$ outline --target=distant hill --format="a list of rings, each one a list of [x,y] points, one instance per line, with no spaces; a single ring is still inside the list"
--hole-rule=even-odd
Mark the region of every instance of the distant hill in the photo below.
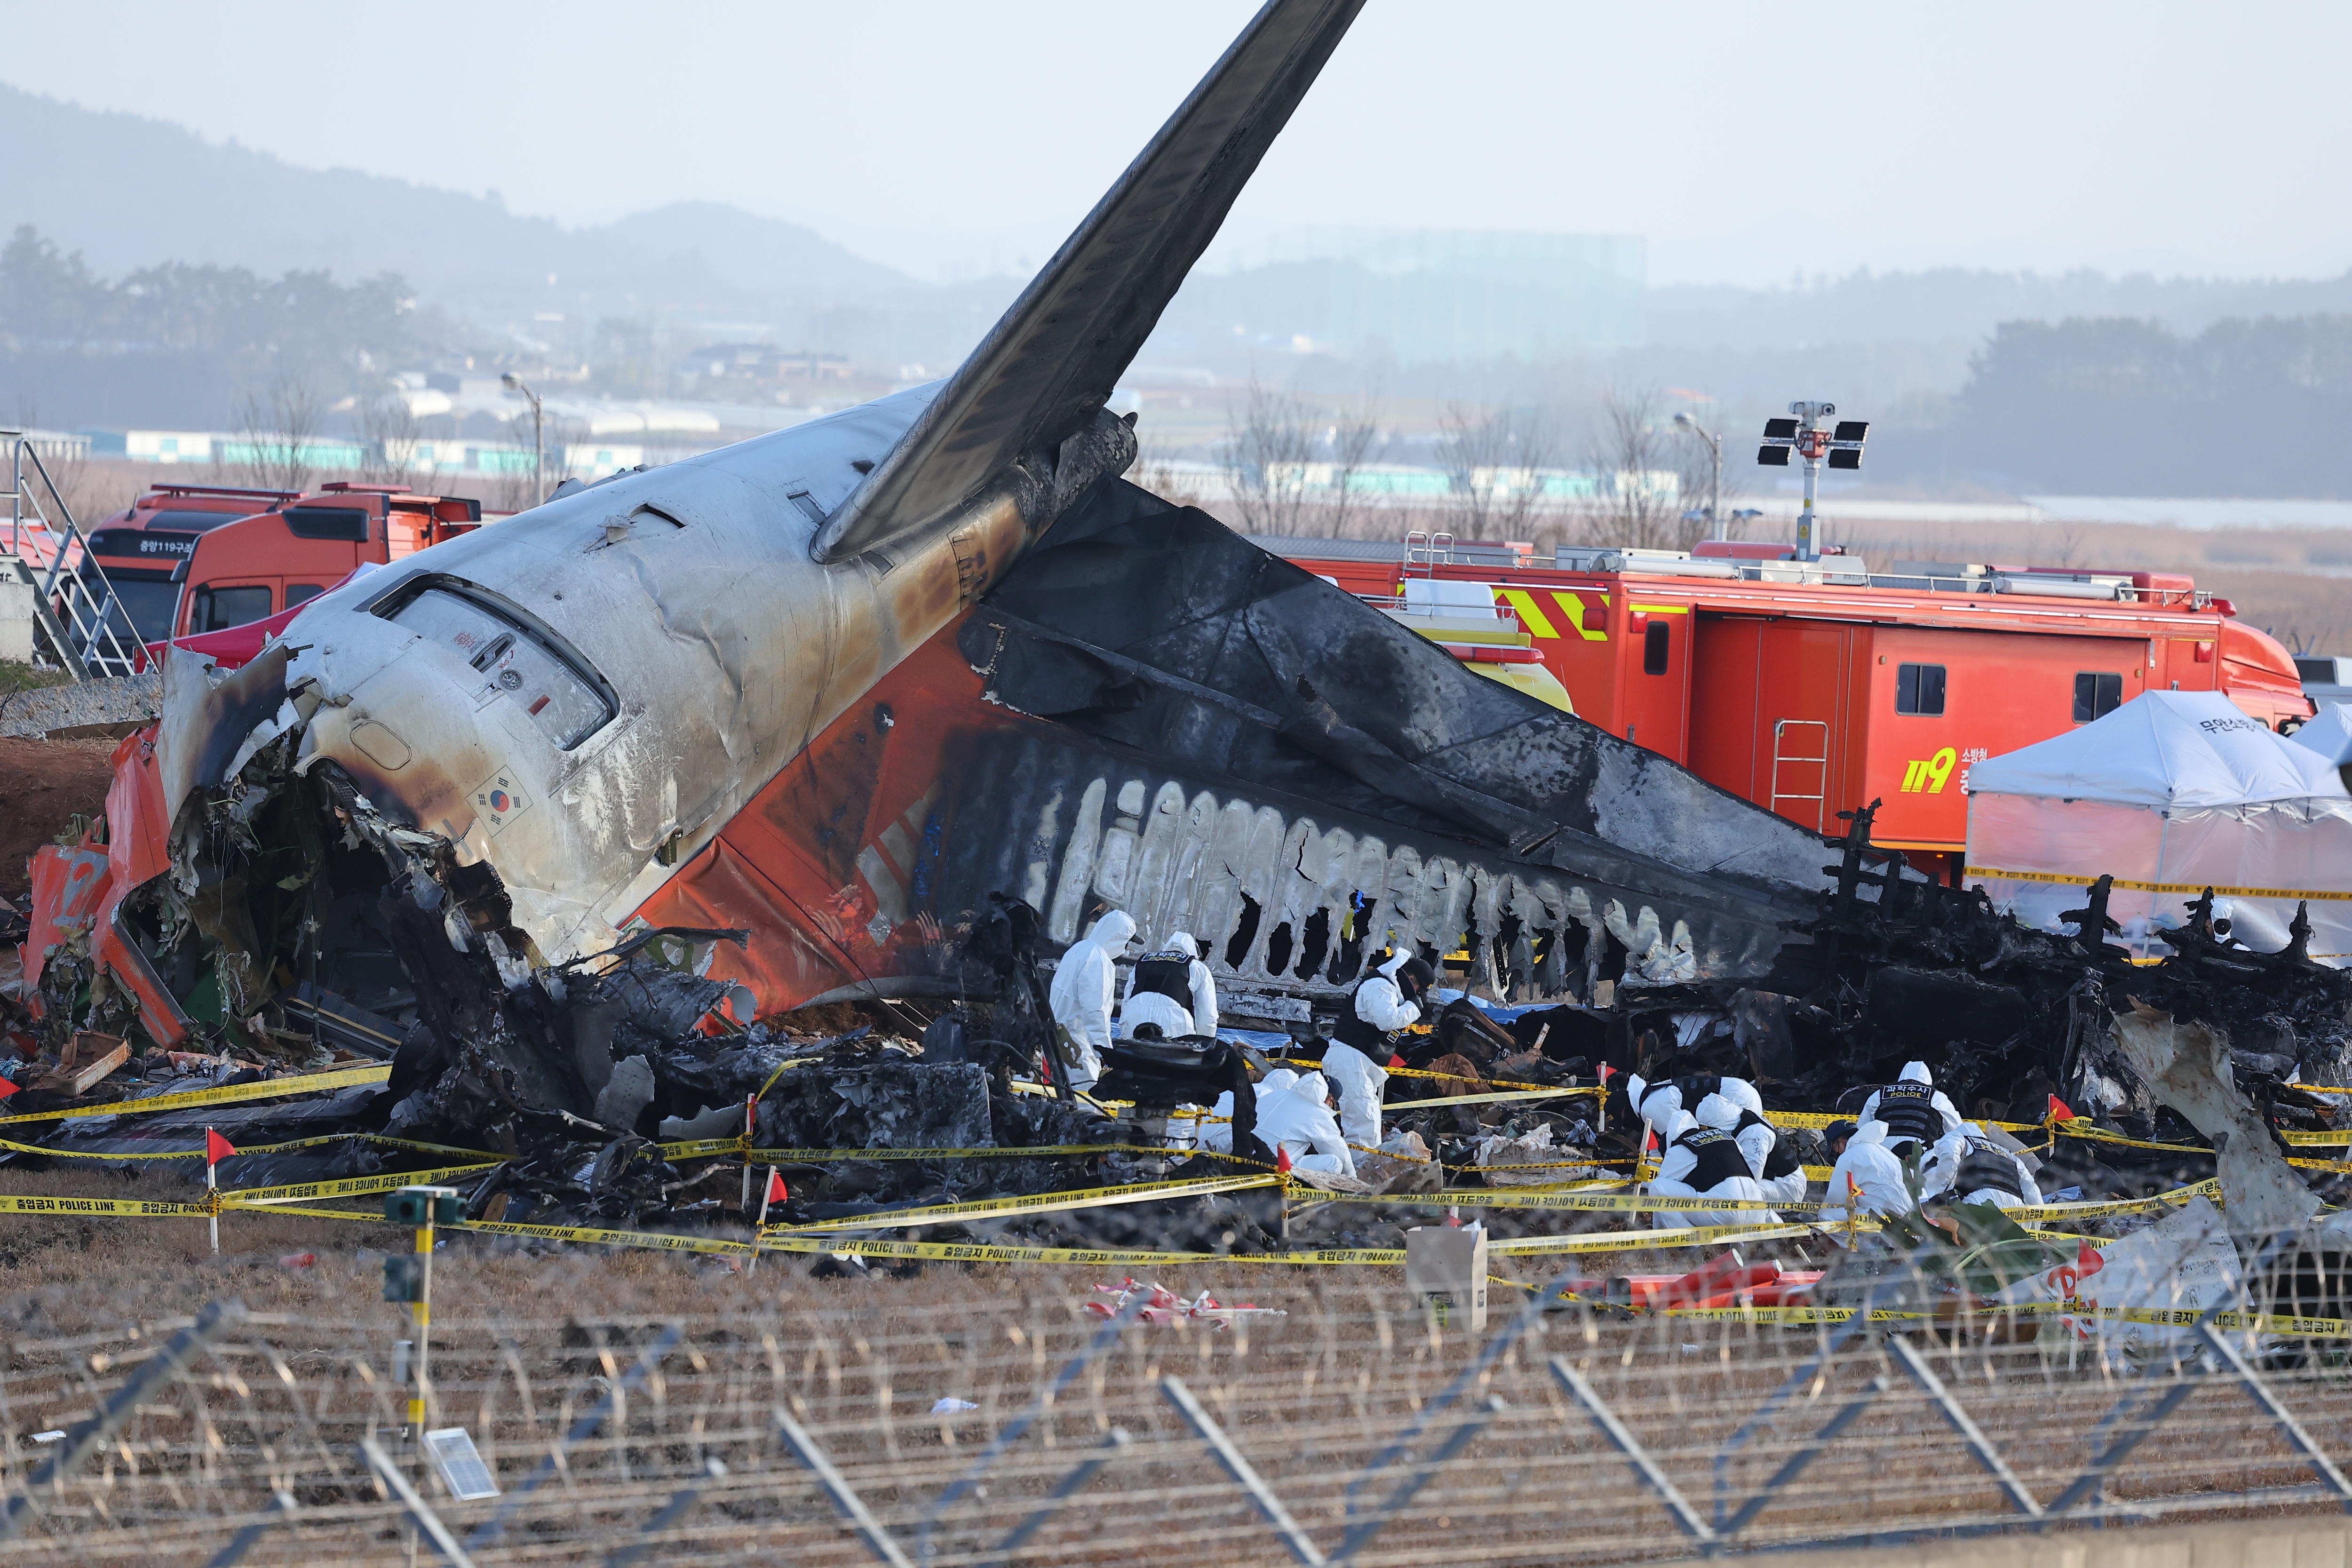
[[[799,226],[708,203],[677,204],[596,227],[568,229],[551,220],[512,215],[497,200],[348,170],[311,171],[240,146],[214,144],[178,126],[122,112],[92,110],[0,84],[0,145],[11,149],[7,178],[0,181],[0,233],[28,223],[107,275],[164,260],[244,266],[263,274],[326,268],[345,279],[394,271],[436,303],[486,321],[548,310],[619,313],[667,310],[803,311],[937,292]]]

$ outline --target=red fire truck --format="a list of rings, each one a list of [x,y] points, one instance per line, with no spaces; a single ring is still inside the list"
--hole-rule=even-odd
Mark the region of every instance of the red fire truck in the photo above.
[[[268,508],[297,499],[292,492],[198,485],[168,484],[152,487],[128,508],[90,527],[86,535],[90,551],[128,618],[129,626],[115,628],[125,640],[151,641],[169,634],[179,593],[173,573],[190,557],[198,541],[214,530]]]
[[[1685,552],[1563,548],[1545,565],[1524,545],[1456,545],[1441,534],[1400,543],[1267,537],[1257,542],[1412,624],[1484,672],[1528,690],[1536,664],[1564,690],[1550,701],[1675,760],[1718,785],[1819,831],[1837,830],[1837,813],[1883,799],[1873,838],[1956,875],[1966,836],[1965,783],[1972,762],[2028,745],[2097,718],[2146,689],[2218,690],[2274,729],[2314,713],[2287,650],[2182,574],[1902,561],[1874,571],[1854,555],[1799,562],[1786,544],[1713,543]]]
[[[307,496],[280,498],[277,504],[209,533],[198,541],[174,574],[177,610],[169,626],[173,637],[200,635],[257,622],[298,605],[342,580],[362,563],[388,563],[478,525],[483,513],[477,499],[415,494],[402,487],[334,482]]]

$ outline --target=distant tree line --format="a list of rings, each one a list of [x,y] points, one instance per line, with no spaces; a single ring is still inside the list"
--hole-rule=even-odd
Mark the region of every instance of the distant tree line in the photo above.
[[[379,384],[383,373],[407,362],[445,330],[437,314],[419,310],[404,281],[390,274],[343,284],[325,271],[293,270],[273,279],[243,268],[171,262],[107,279],[29,226],[19,226],[0,253],[0,419],[62,424],[107,423],[110,407],[135,386],[121,417],[210,426],[223,421],[238,390],[297,381],[335,397]]]
[[[2031,493],[2330,498],[2352,494],[2352,314],[2219,320],[2193,336],[2178,335],[2153,321],[2113,318],[2004,322],[1974,359],[1969,381],[1950,405],[1948,419],[1928,428],[1890,433],[1885,456],[1921,477],[1967,478]]]

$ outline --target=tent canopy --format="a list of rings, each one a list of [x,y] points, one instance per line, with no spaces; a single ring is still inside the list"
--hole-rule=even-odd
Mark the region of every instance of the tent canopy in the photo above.
[[[2316,798],[2345,799],[2348,793],[2333,763],[2309,745],[2294,745],[2216,692],[2149,691],[2086,725],[2023,749],[1973,763],[1967,782],[1970,795],[2026,795],[2183,809],[2219,808]]]
[[[2352,762],[2352,705],[2332,704],[2323,707],[2318,715],[2297,730],[2288,738],[2290,742],[2315,752],[2329,764],[2339,768]]]

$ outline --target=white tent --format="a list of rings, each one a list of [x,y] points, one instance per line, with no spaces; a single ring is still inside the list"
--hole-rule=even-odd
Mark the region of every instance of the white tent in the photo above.
[[[2217,693],[2146,692],[2095,722],[2032,746],[1975,763],[1969,775],[1968,879],[2023,921],[2053,931],[2070,929],[2058,915],[2083,907],[2084,889],[2102,873],[2116,879],[2108,910],[2136,953],[2161,956],[2163,931],[2183,923],[2186,904],[2210,886],[2237,941],[2265,952],[2283,948],[2297,900],[2308,900],[2315,956],[2352,960],[2352,798],[2332,761],[2313,746],[2293,744]]]

